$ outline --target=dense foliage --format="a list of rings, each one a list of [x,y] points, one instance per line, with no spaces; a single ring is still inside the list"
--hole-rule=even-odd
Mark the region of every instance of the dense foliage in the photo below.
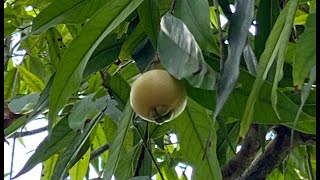
[[[120,180],[131,179],[186,179],[186,167],[192,167],[192,179],[282,179],[315,179],[316,158],[315,151],[316,118],[315,93],[316,89],[315,26],[316,0],[240,0],[236,2],[229,0],[116,0],[7,0],[4,4],[4,111],[5,139],[20,136],[16,132],[38,117],[43,115],[48,121],[48,136],[43,140],[20,172],[12,174],[17,177],[29,171],[39,163],[43,164],[42,179],[89,179],[89,163],[101,178],[108,179],[115,178]],[[159,125],[144,121],[133,112],[129,102],[130,86],[142,73],[153,68],[162,68],[184,83],[188,96],[187,105],[182,114],[170,122]],[[182,176],[178,176],[175,169],[178,165],[184,169]],[[274,132],[275,138],[265,138],[268,132]],[[17,35],[21,39],[16,44],[11,40]],[[228,20],[226,24],[216,17],[220,16]],[[22,59],[21,63],[14,63],[17,58]],[[254,33],[248,31],[250,27],[255,29]]]

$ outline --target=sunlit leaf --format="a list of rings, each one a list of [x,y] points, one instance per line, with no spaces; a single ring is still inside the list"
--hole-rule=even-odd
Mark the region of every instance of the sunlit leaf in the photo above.
[[[91,153],[90,147],[87,151],[79,161],[70,169],[69,170],[69,174],[71,179],[74,180],[83,180],[89,168],[90,153]]]
[[[10,71],[4,72],[4,100],[7,100],[13,97],[14,94],[13,93],[19,89],[19,84],[17,80],[19,79],[17,75],[18,72],[16,68],[14,68],[14,69]],[[15,85],[16,87],[13,86]]]
[[[55,0],[38,15],[36,17],[33,22],[32,27],[32,31],[34,34],[38,34],[42,32],[55,25],[62,23],[81,23],[88,19],[96,12],[107,3],[111,1],[101,0],[75,0],[71,1]]]
[[[22,66],[18,66],[17,68],[20,76],[22,80],[24,80],[30,89],[32,91],[37,93],[41,93],[42,91],[45,87],[45,85],[40,78],[35,75],[29,71],[24,67]]]
[[[41,180],[50,180],[53,175],[53,170],[55,166],[56,162],[58,158],[58,154],[56,154],[50,157],[50,158],[43,162],[43,168],[41,174],[44,176],[41,176]]]
[[[87,63],[94,50],[105,37],[118,25],[143,1],[141,0],[135,0],[133,1],[126,0],[122,1],[112,1],[107,3],[85,24],[81,33],[78,38],[72,41],[69,47],[65,53],[58,69],[56,73],[54,81],[50,91],[49,99],[50,103],[49,120],[49,126],[51,126],[55,120],[59,111],[66,103],[68,99],[72,94],[79,86],[82,78],[82,74]]]

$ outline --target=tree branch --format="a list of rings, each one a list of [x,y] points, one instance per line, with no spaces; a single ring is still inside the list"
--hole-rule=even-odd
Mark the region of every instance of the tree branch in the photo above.
[[[45,127],[41,127],[41,128],[29,131],[20,132],[16,132],[7,138],[15,138],[27,136],[32,135],[46,131],[48,128],[46,125]]]
[[[90,154],[90,161],[91,161],[98,157],[106,151],[109,150],[110,146],[109,143],[107,143],[103,145],[94,151]]]
[[[241,175],[246,169],[248,167],[249,167],[260,147],[258,127],[258,125],[251,125],[245,138],[240,150],[227,164],[222,167],[222,172],[223,180],[233,180],[237,177]]]
[[[258,155],[251,164],[237,180],[241,180],[256,179],[256,180],[265,179],[268,174],[275,168],[279,165],[292,149],[300,145],[310,145],[316,143],[316,136],[314,135],[305,134],[300,132],[295,131],[294,136],[294,140],[291,144],[291,134],[292,136],[291,129],[281,125],[273,129],[276,131],[276,136],[266,147],[265,152]]]

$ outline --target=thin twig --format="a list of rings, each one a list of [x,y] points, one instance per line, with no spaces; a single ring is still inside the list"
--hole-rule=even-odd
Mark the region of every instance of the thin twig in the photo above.
[[[15,145],[16,138],[14,138],[13,141],[12,151],[11,158],[10,173],[9,179],[12,180],[13,166],[14,157]]]
[[[219,9],[219,5],[218,0],[213,0],[213,3],[215,7],[215,12],[217,20],[218,26],[219,37],[220,53],[220,62],[221,60],[220,66],[221,71],[222,69],[226,59],[224,55],[224,47],[223,34],[221,26],[220,16]]]
[[[103,145],[94,151],[90,154],[90,161],[94,160],[95,159],[105,152],[105,151],[109,150],[110,146],[109,143],[107,143]]]
[[[49,129],[48,128],[46,125],[45,127],[43,127],[33,130],[21,132],[16,132],[7,138],[16,138],[21,137],[28,136],[40,133],[45,131]]]

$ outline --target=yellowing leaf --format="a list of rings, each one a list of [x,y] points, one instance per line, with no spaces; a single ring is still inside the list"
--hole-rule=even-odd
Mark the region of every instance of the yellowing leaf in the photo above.
[[[20,73],[20,76],[25,83],[27,84],[31,91],[39,93],[41,93],[44,88],[45,88],[45,84],[43,83],[41,79],[22,66],[18,66],[17,68],[19,73]]]

